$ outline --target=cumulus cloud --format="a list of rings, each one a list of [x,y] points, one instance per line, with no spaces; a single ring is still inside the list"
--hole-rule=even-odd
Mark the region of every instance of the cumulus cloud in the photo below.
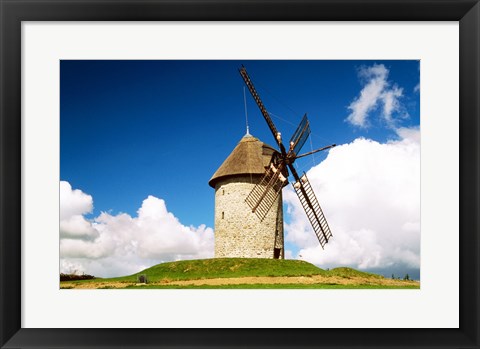
[[[85,219],[84,215],[92,212],[93,206],[93,202],[92,197],[77,189],[73,190],[71,186],[68,182],[62,181],[60,183],[60,238],[87,240],[95,239],[98,235],[97,231],[92,227],[90,222]]]
[[[65,181],[61,181],[60,184],[60,220],[72,217],[73,216],[86,214],[91,212],[93,208],[93,201],[91,196],[84,193],[80,190],[77,189],[73,190],[70,184]]]
[[[104,277],[131,274],[158,263],[175,260],[184,259],[209,258],[213,256],[213,230],[203,225],[196,227],[182,225],[174,215],[168,211],[164,200],[151,196],[144,200],[135,218],[125,213],[114,215],[104,212],[92,220],[87,220],[83,214],[91,212],[93,205],[92,197],[77,189],[73,190],[69,183],[62,181],[60,188],[61,199],[60,244],[60,270],[65,273],[82,272]]]
[[[420,263],[420,133],[418,128],[402,128],[398,132],[402,139],[383,143],[359,137],[351,143],[342,145],[332,149],[327,157],[322,163],[308,171],[307,175],[327,218],[333,234],[332,238],[323,251],[293,190],[284,190],[284,197],[291,223],[285,225],[286,241],[294,244],[300,249],[295,257],[303,259],[326,268],[341,266],[349,266],[360,269],[394,269],[399,267],[419,270]]]
[[[365,128],[369,126],[368,117],[371,112],[378,109],[380,104],[383,106],[381,110],[381,117],[386,121],[389,126],[393,126],[396,122],[393,118],[393,114],[402,110],[400,99],[403,95],[403,89],[395,85],[391,86],[391,84],[388,80],[389,70],[382,64],[375,64],[370,67],[362,67],[358,73],[360,79],[364,82],[364,86],[360,92],[359,96],[352,101],[348,107],[351,112],[346,120],[355,126]]]

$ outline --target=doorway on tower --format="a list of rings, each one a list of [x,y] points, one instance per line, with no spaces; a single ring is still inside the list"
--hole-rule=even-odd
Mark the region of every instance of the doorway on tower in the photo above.
[[[279,259],[281,255],[281,250],[283,249],[279,248],[274,248],[274,257],[272,258],[277,259]]]

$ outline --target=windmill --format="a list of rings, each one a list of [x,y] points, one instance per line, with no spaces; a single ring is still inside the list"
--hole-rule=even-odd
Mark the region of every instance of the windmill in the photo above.
[[[281,134],[277,129],[258,94],[244,66],[242,66],[239,71],[254,100],[259,108],[280,150],[281,151],[273,153],[272,159],[262,178],[253,188],[246,198],[245,201],[260,220],[263,220],[276,200],[283,187],[288,184],[289,169],[294,178],[293,187],[311,224],[321,246],[323,248],[332,236],[331,231],[323,212],[305,173],[299,176],[293,165],[296,159],[335,147],[335,144],[302,154],[299,153],[310,134],[310,126],[306,113],[303,117],[299,125],[290,140],[287,150],[283,144]]]

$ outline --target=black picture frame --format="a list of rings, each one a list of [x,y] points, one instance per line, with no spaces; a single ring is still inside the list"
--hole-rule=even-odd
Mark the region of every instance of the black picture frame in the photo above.
[[[479,348],[479,244],[479,104],[480,6],[477,0],[296,0],[118,0],[0,0],[1,31],[0,158],[0,243],[1,250],[0,301],[0,343],[2,348],[36,348],[105,347],[214,348],[260,348],[275,347],[308,348],[312,347],[353,348],[388,347],[404,348]],[[21,21],[142,21],[146,20],[226,21],[458,21],[460,30],[460,208],[460,329],[45,329],[21,328],[21,192]]]

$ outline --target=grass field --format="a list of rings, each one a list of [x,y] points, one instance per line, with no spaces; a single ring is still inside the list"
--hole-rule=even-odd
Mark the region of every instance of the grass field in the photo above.
[[[258,259],[238,258],[221,258],[217,259],[192,260],[163,263],[141,271],[132,275],[114,278],[98,278],[87,280],[61,282],[60,286],[65,289],[80,288],[95,288],[100,289],[123,288],[129,289],[134,288],[203,288],[207,289],[216,288],[269,289],[287,289],[310,288],[333,289],[412,288],[419,288],[419,282],[387,279],[379,275],[359,271],[349,268],[337,268],[330,270],[324,270],[304,261],[291,260]],[[147,276],[147,283],[139,283],[139,275]]]
[[[153,285],[131,286],[127,286],[126,289],[176,289],[180,288],[185,289],[401,289],[419,289],[419,286],[415,285],[410,285],[400,286],[367,284],[353,285],[348,284],[344,285],[340,284],[295,284],[291,283],[283,284],[238,284],[230,285],[232,284],[218,285],[188,285],[180,287],[173,285]],[[113,287],[102,287],[104,289],[115,288]]]

